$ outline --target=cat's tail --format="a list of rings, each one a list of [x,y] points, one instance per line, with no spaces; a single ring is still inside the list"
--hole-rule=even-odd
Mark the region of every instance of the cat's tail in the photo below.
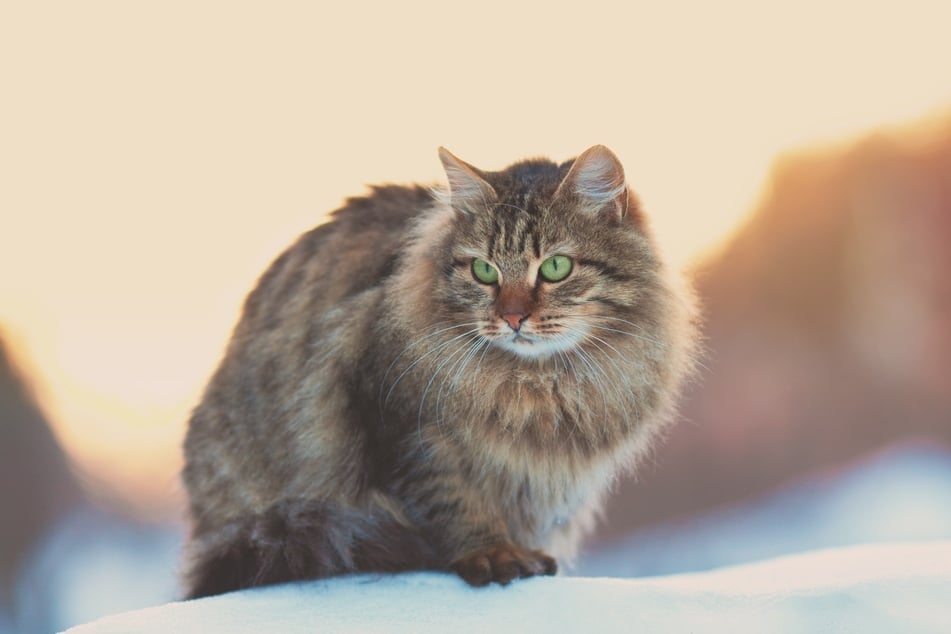
[[[435,547],[418,530],[385,509],[355,510],[330,502],[307,500],[292,500],[280,502],[262,514],[235,520],[216,530],[195,535],[189,547],[186,577],[187,598],[197,598],[245,588],[300,580],[321,578],[353,572],[394,572],[438,567]]]

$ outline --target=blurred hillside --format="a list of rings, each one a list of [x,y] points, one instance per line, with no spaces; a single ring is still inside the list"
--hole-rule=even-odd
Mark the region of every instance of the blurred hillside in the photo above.
[[[798,475],[850,461],[886,445],[916,436],[951,445],[951,232],[951,118],[896,131],[880,132],[849,145],[799,154],[781,160],[752,220],[719,253],[698,267],[697,282],[705,313],[708,352],[701,382],[691,388],[683,407],[683,419],[634,482],[625,482],[611,501],[601,538],[615,538],[634,529],[760,493]]]
[[[731,545],[719,564],[737,561],[750,534],[723,529],[723,524],[754,526],[751,511],[734,523],[711,521],[704,511],[764,494],[809,473],[814,477],[803,496],[825,499],[829,517],[860,517],[836,537],[849,544],[866,518],[859,507],[879,497],[882,481],[923,482],[882,467],[882,476],[861,487],[860,504],[844,504],[841,481],[849,464],[914,438],[951,449],[951,248],[951,115],[941,121],[878,133],[849,144],[801,153],[780,160],[755,212],[736,236],[695,272],[704,307],[707,353],[701,378],[686,395],[682,420],[632,481],[625,481],[610,501],[595,547],[671,520],[695,518],[677,531],[659,527],[652,541],[636,534],[629,559],[647,571],[650,555],[661,560],[661,544],[684,555],[684,569],[696,568],[704,553],[682,547],[703,540]],[[82,490],[37,403],[0,342],[0,632],[52,631],[104,614],[174,598],[182,526],[136,521],[126,515],[132,502],[114,494],[115,482],[84,479]],[[771,548],[781,543],[810,547],[802,537],[815,518],[795,524],[782,516],[807,506],[785,503],[768,521],[790,533],[760,531]],[[169,507],[179,502],[143,497],[136,504]],[[894,468],[908,473],[912,460],[901,458]],[[605,556],[614,563],[623,561],[616,552]],[[902,526],[895,539],[913,534]]]
[[[120,513],[128,508],[101,482],[85,481],[92,494],[81,486],[67,456],[60,447],[32,393],[31,387],[0,335],[0,634],[53,632],[113,612],[148,606],[175,598],[181,533],[178,527],[137,521]]]
[[[83,496],[70,470],[66,457],[57,443],[31,393],[28,385],[15,366],[0,337],[0,515],[0,616],[11,610],[15,581],[29,551],[39,540],[44,532],[82,503]]]

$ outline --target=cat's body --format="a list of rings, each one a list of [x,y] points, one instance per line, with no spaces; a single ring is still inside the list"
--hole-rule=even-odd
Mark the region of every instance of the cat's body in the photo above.
[[[473,585],[556,571],[553,555],[568,555],[588,525],[599,499],[620,469],[628,467],[670,417],[678,386],[691,367],[692,328],[689,301],[669,287],[632,194],[626,189],[620,165],[608,149],[596,145],[573,162],[525,161],[498,173],[481,172],[442,151],[452,193],[439,197],[419,187],[380,186],[368,197],[350,200],[328,223],[306,234],[271,266],[249,297],[225,358],[192,417],[186,442],[185,480],[191,501],[193,535],[189,550],[189,596],[201,596],[254,585],[361,571],[452,569]]]

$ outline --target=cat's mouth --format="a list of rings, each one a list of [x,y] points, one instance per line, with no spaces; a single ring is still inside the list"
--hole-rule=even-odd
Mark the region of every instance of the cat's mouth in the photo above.
[[[552,338],[521,331],[508,333],[502,336],[493,336],[493,344],[514,353],[520,357],[536,359],[550,356],[565,351],[573,347],[574,343],[570,343],[563,338]]]
[[[496,343],[502,347],[522,357],[534,358],[546,355],[544,349],[544,342],[538,339],[520,332],[515,332],[503,337],[496,339]]]
[[[587,330],[580,324],[566,324],[547,316],[540,325],[536,320],[525,319],[515,327],[510,323],[498,323],[502,320],[490,321],[481,326],[480,335],[494,347],[500,348],[521,358],[539,360],[558,355],[572,353],[585,339]]]
[[[509,339],[510,343],[515,345],[532,346],[536,344],[537,340],[531,337],[520,332],[516,332],[511,335]]]

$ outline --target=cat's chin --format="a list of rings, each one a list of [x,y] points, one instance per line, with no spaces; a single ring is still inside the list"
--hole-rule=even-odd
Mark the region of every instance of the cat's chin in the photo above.
[[[574,341],[544,339],[536,337],[513,336],[504,338],[494,339],[493,344],[508,351],[523,359],[542,360],[561,353],[565,353],[575,347]]]

